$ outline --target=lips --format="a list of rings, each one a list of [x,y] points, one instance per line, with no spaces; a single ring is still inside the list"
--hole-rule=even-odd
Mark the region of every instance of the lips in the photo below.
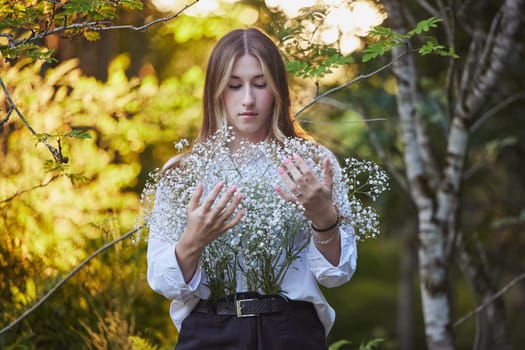
[[[243,112],[238,115],[242,116],[255,116],[258,114],[255,112]]]

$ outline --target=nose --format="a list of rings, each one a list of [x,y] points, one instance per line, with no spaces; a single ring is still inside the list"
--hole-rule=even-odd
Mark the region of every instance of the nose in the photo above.
[[[255,101],[254,93],[252,88],[253,87],[249,86],[245,88],[243,96],[243,101],[242,99],[243,106],[253,106]]]

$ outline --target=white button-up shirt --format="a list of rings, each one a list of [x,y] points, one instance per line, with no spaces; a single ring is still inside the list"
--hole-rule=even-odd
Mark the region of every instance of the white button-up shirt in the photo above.
[[[314,306],[327,335],[332,327],[335,320],[335,311],[328,303],[319,288],[319,284],[328,287],[335,287],[343,284],[351,278],[356,268],[357,256],[356,240],[353,229],[349,224],[343,223],[340,227],[340,233],[341,253],[339,262],[335,267],[326,259],[311,240],[307,248],[300,252],[299,258],[295,260],[288,270],[281,285],[283,293],[286,297],[292,300],[311,302]],[[147,280],[153,290],[171,300],[170,315],[179,332],[183,321],[191,312],[200,299],[208,299],[211,293],[205,285],[207,278],[205,271],[199,266],[190,282],[186,284],[175,254],[176,242],[172,243],[162,239],[162,232],[156,232],[167,228],[164,225],[150,225],[150,236],[148,241],[147,262]],[[153,223],[156,213],[161,216],[169,204],[158,199],[164,196],[157,196],[153,212]],[[334,179],[340,174],[341,170],[334,156],[328,151],[331,156]],[[237,292],[246,292],[244,283],[237,283]],[[257,162],[268,162],[265,157],[260,157]]]

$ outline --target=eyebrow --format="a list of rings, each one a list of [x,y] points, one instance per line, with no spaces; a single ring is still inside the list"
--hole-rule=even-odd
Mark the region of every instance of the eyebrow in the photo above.
[[[264,75],[263,74],[259,74],[261,75],[254,76],[252,79],[264,78]],[[231,75],[230,78],[233,79],[241,79],[241,77],[233,75]]]

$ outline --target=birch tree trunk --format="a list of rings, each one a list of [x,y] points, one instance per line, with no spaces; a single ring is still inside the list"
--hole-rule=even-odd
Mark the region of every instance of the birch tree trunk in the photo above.
[[[397,336],[399,349],[407,350],[411,350],[415,349],[414,327],[414,304],[415,294],[414,285],[416,274],[417,261],[415,236],[412,229],[404,234],[404,245],[405,249],[401,259],[401,280],[399,284],[398,299],[397,326]]]
[[[393,71],[397,81],[397,107],[399,115],[406,176],[409,184],[409,191],[418,211],[419,263],[420,287],[427,345],[430,350],[454,349],[451,321],[451,306],[449,298],[448,271],[451,253],[462,231],[453,229],[458,226],[456,211],[460,207],[459,198],[471,126],[481,117],[489,93],[501,75],[506,61],[510,56],[523,12],[523,0],[507,0],[502,3],[500,11],[495,15],[490,35],[476,35],[475,38],[485,38],[483,42],[473,40],[469,54],[464,60],[465,64],[459,88],[447,96],[458,92],[450,102],[450,127],[446,143],[446,155],[443,161],[437,162],[429,145],[429,136],[416,108],[421,100],[418,83],[418,74],[413,57],[408,55],[394,62]],[[389,26],[395,31],[406,34],[407,28],[404,22],[404,14],[399,0],[382,1],[388,13]],[[455,22],[454,10],[435,9],[437,14],[450,15],[444,21],[445,26]],[[501,312],[502,308],[491,308],[492,320],[505,324],[505,316]],[[507,346],[509,338],[499,326],[495,338],[504,340],[499,344]],[[486,297],[490,291],[485,287],[490,284],[478,284],[475,291]],[[444,28],[449,39],[453,38],[452,28]],[[400,55],[404,49],[393,49],[393,57]],[[468,259],[464,256],[463,260],[474,264],[475,259]],[[470,271],[483,271],[471,265]],[[437,167],[438,163],[444,164],[440,172]],[[462,254],[469,254],[466,250],[462,250]],[[452,40],[449,45],[454,45]]]

